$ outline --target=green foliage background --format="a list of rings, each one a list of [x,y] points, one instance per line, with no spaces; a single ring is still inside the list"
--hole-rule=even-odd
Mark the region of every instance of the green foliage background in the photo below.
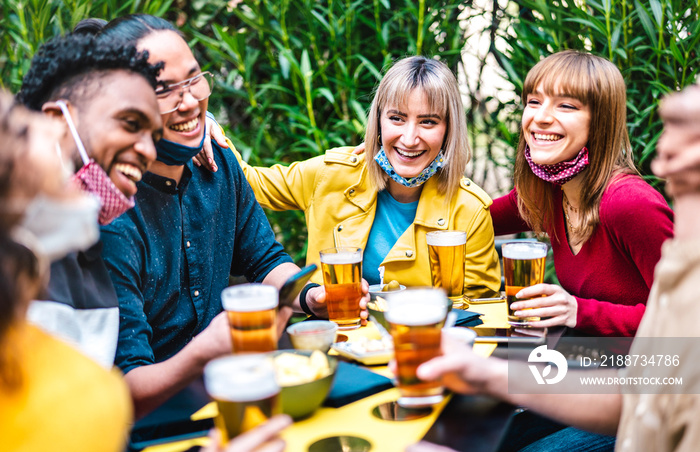
[[[375,86],[385,65],[405,55],[422,54],[438,57],[462,75],[461,81],[475,157],[468,175],[495,195],[508,189],[514,146],[517,142],[520,102],[518,96],[525,74],[541,57],[565,48],[584,49],[610,59],[619,66],[628,84],[628,122],[639,169],[654,182],[648,169],[661,128],[655,109],[663,94],[694,82],[698,69],[698,41],[700,37],[700,4],[679,0],[582,0],[452,1],[436,0],[194,0],[91,0],[0,0],[0,82],[15,93],[38,45],[54,35],[67,32],[83,17],[110,18],[137,11],[160,15],[176,23],[187,34],[202,66],[217,74],[217,89],[209,105],[245,159],[254,164],[287,163],[316,155],[333,146],[359,143],[364,137],[365,115]],[[281,240],[297,261],[304,258],[306,233],[301,212],[267,212]],[[495,73],[504,79],[494,86]]]

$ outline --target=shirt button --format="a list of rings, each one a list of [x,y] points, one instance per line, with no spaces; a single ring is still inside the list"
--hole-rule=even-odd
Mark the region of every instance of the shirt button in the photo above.
[[[351,163],[356,163],[357,161],[357,157],[353,157],[355,156],[351,157],[351,160],[350,158]]]
[[[197,290],[194,291],[194,296],[197,297],[199,296],[200,292]]]
[[[189,241],[186,242],[186,246],[188,249],[191,245],[191,242]]]
[[[342,231],[343,227],[341,224],[339,227],[338,225],[337,231],[340,231],[338,232]]]
[[[437,224],[440,226],[443,226],[445,224],[445,220],[442,218],[441,218],[437,220]]]
[[[471,185],[471,181],[470,180],[466,180],[465,184],[466,186],[470,186]]]
[[[413,255],[413,251],[411,250],[409,250],[405,252],[406,257],[411,258]]]
[[[350,195],[354,195],[355,191],[354,189],[350,189],[349,192]]]
[[[172,186],[173,182],[169,180],[168,179],[165,183],[165,185],[169,187]]]

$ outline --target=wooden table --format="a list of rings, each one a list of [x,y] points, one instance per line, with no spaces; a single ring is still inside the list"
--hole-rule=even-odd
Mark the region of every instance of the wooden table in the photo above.
[[[372,409],[383,402],[395,401],[399,396],[398,389],[393,388],[339,408],[322,407],[309,418],[296,422],[284,431],[283,436],[287,443],[287,452],[305,452],[311,444],[326,437],[341,435],[359,436],[371,442],[373,451],[389,452],[401,451],[425,437],[428,440],[461,448],[462,444],[469,444],[470,450],[494,450],[506,426],[513,407],[484,397],[449,396],[434,408],[433,413],[423,418],[407,421],[390,421],[377,418],[371,414]],[[505,302],[472,305],[468,310],[484,314],[484,324],[476,328],[481,335],[489,335],[491,330],[507,327]],[[168,452],[185,451],[194,446],[206,444],[207,439],[202,437],[145,448],[144,452]],[[366,327],[342,333],[351,341],[363,336],[371,338],[379,337],[379,331],[370,323]],[[211,402],[192,415],[191,420],[211,418],[216,415],[216,406]],[[476,353],[487,356],[496,348],[496,344],[476,344],[474,348]],[[370,370],[390,376],[387,366],[373,366]]]

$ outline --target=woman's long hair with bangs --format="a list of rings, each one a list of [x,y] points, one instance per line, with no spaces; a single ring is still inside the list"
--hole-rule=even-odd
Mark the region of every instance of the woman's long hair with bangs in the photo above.
[[[377,87],[368,115],[367,126],[365,138],[368,170],[371,179],[379,192],[386,187],[388,176],[374,160],[381,147],[380,138],[380,115],[386,107],[404,107],[412,91],[419,88],[427,97],[431,110],[438,112],[445,118],[447,125],[443,146],[446,164],[434,177],[438,178],[439,190],[447,195],[447,201],[455,194],[471,156],[467,135],[466,119],[457,80],[449,68],[442,62],[421,56],[412,56],[398,61],[388,70]]]
[[[592,234],[600,221],[599,208],[603,192],[615,175],[623,173],[636,173],[626,123],[626,89],[624,80],[618,68],[608,60],[591,54],[573,50],[566,50],[549,56],[538,63],[529,71],[523,87],[522,102],[526,104],[528,95],[537,89],[549,95],[566,95],[577,99],[590,108],[591,118],[587,145],[589,152],[589,165],[582,173],[581,193],[579,210],[582,216],[582,227],[575,244],[585,242]],[[543,233],[544,226],[552,223],[555,206],[553,200],[553,185],[539,178],[532,172],[524,155],[526,144],[524,131],[521,130],[514,171],[514,181],[518,191],[518,207],[521,215],[536,233]]]

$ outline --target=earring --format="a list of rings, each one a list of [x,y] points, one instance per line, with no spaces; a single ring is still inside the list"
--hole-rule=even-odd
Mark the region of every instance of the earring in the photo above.
[[[381,138],[381,134],[378,134],[377,138],[377,142],[380,147],[382,144]]]

